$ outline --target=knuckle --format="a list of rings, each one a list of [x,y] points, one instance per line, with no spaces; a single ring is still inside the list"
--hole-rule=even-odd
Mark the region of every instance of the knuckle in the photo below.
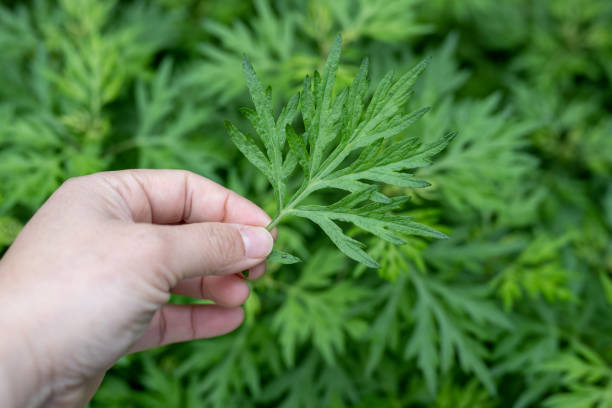
[[[244,246],[239,231],[235,228],[220,224],[209,224],[206,233],[206,238],[209,244],[210,250],[211,250],[209,256],[218,261],[224,260],[229,261],[234,261],[243,257],[245,253]]]
[[[64,181],[60,187],[65,189],[80,188],[86,187],[92,185],[92,183],[97,181],[106,173],[102,172],[103,173],[97,173],[86,175],[70,177]]]
[[[58,206],[65,210],[67,205],[74,207],[82,207],[82,198],[89,196],[92,188],[90,183],[85,180],[86,177],[92,177],[90,176],[81,176],[79,177],[72,177],[65,180],[61,184],[52,195],[48,201],[49,205],[55,205],[57,210]]]
[[[131,254],[140,260],[148,263],[161,264],[166,264],[168,260],[167,254],[171,251],[171,241],[162,228],[153,228],[149,225],[143,224],[134,224],[131,233],[127,235],[127,239],[117,243],[123,247],[122,252],[126,253],[126,248],[132,248]]]
[[[64,181],[63,182],[57,190],[60,193],[68,191],[73,191],[73,190],[81,188],[83,184],[83,180],[85,176],[81,176],[77,177],[73,177],[69,178]]]
[[[144,255],[150,260],[156,262],[165,264],[168,259],[167,255],[171,250],[171,241],[163,228],[151,228],[141,235],[140,239],[144,244],[145,251]]]
[[[159,316],[157,328],[158,334],[158,345],[161,346],[165,344],[165,341],[167,333],[168,328],[165,313],[165,309],[163,306],[159,311]]]
[[[60,189],[69,189],[76,184],[80,183],[79,182],[80,177],[71,177],[65,180],[64,180],[60,187]]]
[[[190,179],[194,177],[202,177],[193,172],[188,170],[184,170],[180,169],[182,170],[177,170],[182,176]]]
[[[63,181],[62,183],[54,194],[62,196],[78,194],[82,195],[96,192],[97,183],[100,179],[100,173],[96,174],[81,176],[71,177]]]
[[[150,226],[144,226],[141,228],[137,228],[130,238],[136,244],[135,259],[143,273],[152,272],[152,275],[160,279],[163,284],[159,287],[165,291],[176,284],[176,275],[173,270],[172,259],[172,240],[168,235],[163,228],[150,228]],[[146,267],[141,267],[146,264]]]

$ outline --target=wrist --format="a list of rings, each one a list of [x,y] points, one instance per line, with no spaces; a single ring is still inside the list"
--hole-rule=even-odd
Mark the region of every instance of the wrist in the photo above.
[[[12,292],[10,282],[0,279],[0,286],[4,289],[0,294],[0,330],[4,333],[0,337],[0,407],[42,407],[52,394],[48,374],[41,365],[32,340],[33,336],[29,335],[31,331],[26,328],[32,320],[26,318],[23,312],[28,306],[22,304],[16,290]]]
[[[51,388],[43,379],[41,367],[37,364],[36,359],[30,349],[27,340],[20,336],[11,336],[0,341],[0,406],[13,407],[42,407],[52,394]]]

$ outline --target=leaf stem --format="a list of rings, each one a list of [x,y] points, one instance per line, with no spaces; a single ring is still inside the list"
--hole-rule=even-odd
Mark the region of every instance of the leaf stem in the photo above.
[[[283,212],[282,210],[266,227],[266,228],[268,231],[272,231],[272,229],[276,227],[285,214],[284,210]]]
[[[270,222],[266,228],[269,232],[275,227],[276,227],[285,216],[292,212],[293,208],[297,205],[302,201],[315,190],[319,180],[311,180],[311,182],[300,192],[294,197],[286,207],[279,211],[275,218]]]
[[[279,214],[282,213],[283,209],[283,204],[284,198],[282,192],[282,182],[279,176],[277,179],[277,187],[277,210]]]

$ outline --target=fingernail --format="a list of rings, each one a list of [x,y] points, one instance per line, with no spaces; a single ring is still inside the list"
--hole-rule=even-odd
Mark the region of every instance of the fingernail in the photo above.
[[[273,245],[273,239],[269,232],[265,228],[259,227],[248,227],[244,226],[240,230],[244,245],[247,258],[264,258],[268,256],[272,249]]]

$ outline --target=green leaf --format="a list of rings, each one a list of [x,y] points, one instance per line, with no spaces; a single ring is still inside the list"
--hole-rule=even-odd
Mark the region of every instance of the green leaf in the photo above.
[[[289,152],[286,157],[283,163],[281,173],[282,180],[285,181],[292,175],[296,168],[298,164],[298,159],[294,153]],[[283,187],[283,191],[285,191],[287,187]]]
[[[345,235],[342,231],[340,227],[328,218],[323,215],[316,212],[305,211],[295,212],[295,215],[307,218],[319,225],[321,228],[341,251],[351,258],[368,266],[374,268],[378,268],[381,266],[375,261],[361,248],[363,244]]]
[[[393,199],[378,191],[378,184],[387,184],[402,188],[416,189],[430,186],[428,182],[414,176],[409,170],[424,166],[447,145],[451,138],[450,134],[433,143],[421,147],[419,139],[406,136],[405,131],[427,112],[429,108],[409,110],[407,104],[413,92],[412,87],[427,65],[427,59],[395,80],[392,71],[382,79],[368,105],[368,60],[364,59],[350,87],[335,91],[336,77],[340,63],[341,37],[337,36],[331,47],[321,76],[315,70],[312,81],[306,76],[300,94],[292,97],[274,121],[270,92],[264,88],[246,57],[242,63],[247,85],[256,110],[242,109],[267,148],[264,154],[253,141],[231,126],[227,125],[231,138],[241,151],[268,179],[272,185],[277,204],[277,213],[268,228],[272,229],[287,216],[292,215],[308,219],[318,225],[344,254],[362,264],[375,268],[380,266],[363,248],[364,244],[345,234],[336,222],[348,222],[367,232],[396,245],[405,244],[405,235],[417,235],[434,238],[445,238],[444,234],[412,220],[408,217],[390,213],[398,209],[405,198]],[[349,196],[330,206],[302,206],[302,202],[316,192],[325,189],[338,189],[350,192]],[[299,106],[305,131],[300,135],[291,124],[298,111]],[[353,207],[365,201],[372,202],[359,208]],[[293,175],[298,163],[301,174]]]
[[[297,157],[299,163],[303,170],[305,174],[310,174],[310,158],[307,150],[306,149],[306,144],[302,136],[297,135],[291,126],[287,124],[286,128],[287,140],[292,153]]]
[[[405,357],[410,358],[417,358],[417,364],[424,374],[430,391],[434,394],[438,381],[439,371],[446,372],[455,364],[455,359],[458,359],[462,369],[467,372],[472,372],[493,396],[497,392],[492,373],[485,361],[489,354],[482,341],[492,336],[500,330],[511,331],[513,326],[503,312],[492,302],[485,299],[487,293],[480,288],[458,288],[448,286],[431,277],[414,271],[410,277],[416,289],[418,298],[414,312],[419,318],[405,350]],[[479,323],[479,331],[473,331],[473,323]],[[438,342],[438,350],[433,350]],[[469,316],[470,320],[466,320],[464,316]]]
[[[405,351],[405,358],[417,358],[417,364],[420,370],[423,372],[428,389],[433,394],[437,391],[438,382],[437,368],[439,364],[439,354],[434,341],[437,335],[434,316],[431,310],[430,299],[426,293],[420,293],[419,298],[414,308],[414,312],[418,317],[413,333]]]
[[[341,46],[342,38],[338,35],[331,47],[326,64],[324,68],[320,86],[322,86],[319,92],[315,92],[317,109],[315,115],[315,122],[316,126],[311,136],[311,150],[310,152],[312,157],[311,172],[317,170],[319,166],[326,148],[336,136],[333,130],[334,125],[340,114],[342,106],[342,98],[337,98],[332,107],[332,94],[334,86],[340,58]]]
[[[270,182],[274,180],[270,164],[268,160],[263,153],[251,138],[248,137],[241,132],[232,124],[228,121],[225,121],[226,128],[233,142],[248,160],[267,177]]]
[[[285,252],[273,249],[267,259],[268,261],[281,263],[282,264],[293,264],[301,262],[301,259],[295,256]]]
[[[271,89],[264,90],[264,89],[246,55],[243,60],[243,69],[250,94],[256,109],[257,117],[250,118],[259,134],[266,148],[268,159],[271,164],[271,182],[274,187],[278,211],[282,207],[286,188],[284,187],[283,178],[282,155],[284,144],[284,127],[286,123],[282,125],[283,134],[281,135],[277,130],[273,115],[271,96]],[[285,122],[290,114],[285,114]],[[292,107],[285,110],[288,111],[292,110]]]
[[[369,291],[361,287],[353,285],[348,282],[337,282],[337,275],[341,270],[343,256],[336,251],[322,250],[316,252],[306,263],[303,267],[304,272],[294,284],[287,288],[286,298],[273,320],[272,327],[278,334],[284,359],[291,366],[295,364],[296,352],[308,338],[329,364],[335,363],[335,355],[344,350],[347,335],[358,332],[363,322],[351,315],[352,307],[355,303],[362,301]]]
[[[404,156],[392,156],[382,162],[385,167],[391,169],[411,169],[428,166],[431,163],[429,159],[435,156],[444,149],[452,140],[456,136],[457,132],[452,132],[445,135],[436,141],[425,146],[412,154],[407,154]],[[393,162],[396,157],[397,161]]]
[[[251,97],[256,109],[257,114],[261,121],[261,130],[263,130],[263,134],[260,134],[264,143],[269,149],[270,152],[276,147],[275,142],[272,138],[274,134],[274,121],[271,101],[247,57],[245,56],[243,60],[243,70]]]

